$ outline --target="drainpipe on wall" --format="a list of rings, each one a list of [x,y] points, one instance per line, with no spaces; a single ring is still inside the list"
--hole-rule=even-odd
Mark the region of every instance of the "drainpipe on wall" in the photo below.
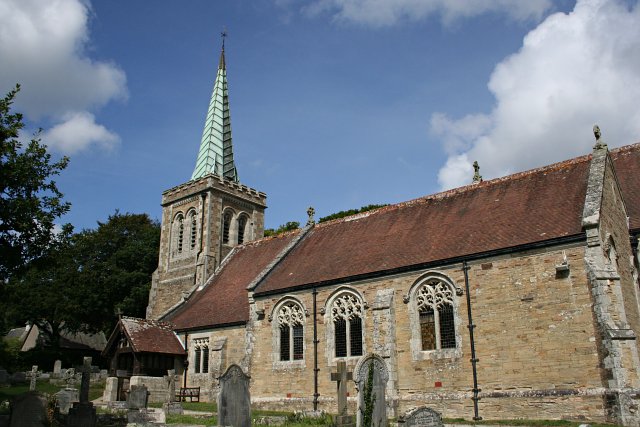
[[[314,286],[312,294],[313,298],[313,333],[314,355],[314,394],[313,405],[314,411],[318,411],[318,400],[319,396],[318,389],[318,376],[319,372],[318,363],[318,344],[319,342],[317,338],[317,291]]]
[[[472,398],[474,406],[474,415],[473,420],[478,421],[483,419],[479,416],[478,403],[479,398],[478,394],[481,390],[478,388],[477,373],[476,365],[479,360],[476,357],[475,349],[474,332],[475,325],[473,323],[471,305],[469,280],[468,275],[468,270],[471,268],[467,266],[467,262],[463,260],[463,268],[465,281],[468,318],[468,326],[470,338],[471,350],[471,359],[473,378],[473,396]]]

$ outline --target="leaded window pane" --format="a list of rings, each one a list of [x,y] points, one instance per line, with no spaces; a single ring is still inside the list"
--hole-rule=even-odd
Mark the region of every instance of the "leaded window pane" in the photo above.
[[[344,318],[339,318],[334,321],[335,335],[335,357],[347,357],[347,339],[346,322]]]
[[[290,361],[290,327],[287,325],[280,325],[280,361]]]
[[[304,355],[303,331],[303,325],[297,325],[293,327],[293,360],[302,360]]]
[[[421,332],[422,350],[432,350],[436,349],[435,317],[432,309],[428,308],[420,312],[420,324]]]
[[[198,346],[195,350],[195,354],[194,369],[195,373],[200,373],[201,363],[201,350]]]
[[[454,315],[453,308],[450,304],[445,304],[438,308],[440,327],[440,340],[441,348],[455,348],[456,346],[455,332],[454,321]]]
[[[362,319],[359,317],[355,317],[350,320],[350,356],[359,356],[363,354],[362,331]]]
[[[209,367],[209,351],[208,347],[204,346],[202,350],[202,373],[208,373]]]

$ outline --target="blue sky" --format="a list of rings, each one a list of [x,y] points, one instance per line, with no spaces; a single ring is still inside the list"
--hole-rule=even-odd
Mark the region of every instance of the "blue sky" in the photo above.
[[[44,128],[43,139],[56,155],[69,154],[72,163],[56,181],[73,207],[64,220],[80,228],[91,228],[114,212],[146,212],[159,220],[161,191],[188,181],[193,170],[219,55],[221,29],[227,28],[226,54],[235,160],[242,183],[267,193],[266,225],[273,228],[287,221],[306,221],[306,208],[312,204],[319,216],[372,203],[395,203],[471,182],[473,161],[478,160],[485,180],[591,152],[593,141],[591,127],[598,122],[610,147],[640,142],[640,9],[636,1],[497,1],[455,2],[440,0],[280,0],[234,1],[50,0],[44,8],[40,0],[0,0],[0,72],[0,89],[4,94],[18,81],[24,86],[15,108],[25,113],[29,129]]]

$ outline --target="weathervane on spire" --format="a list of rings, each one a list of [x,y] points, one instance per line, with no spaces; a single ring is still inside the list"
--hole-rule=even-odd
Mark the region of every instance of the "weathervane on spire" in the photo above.
[[[225,40],[228,35],[227,31],[226,26],[223,26],[223,29],[221,33],[222,43],[222,48],[224,51],[225,44]]]

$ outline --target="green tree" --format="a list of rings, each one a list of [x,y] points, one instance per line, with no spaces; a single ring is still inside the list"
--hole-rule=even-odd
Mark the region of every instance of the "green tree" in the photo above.
[[[68,165],[68,158],[64,157],[54,163],[44,144],[37,138],[32,139],[24,146],[18,135],[24,126],[21,113],[11,113],[11,106],[20,88],[18,84],[15,89],[9,92],[4,98],[0,99],[0,284],[28,262],[42,255],[49,247],[55,236],[54,221],[69,210],[70,204],[62,201],[63,196],[52,177],[59,174]]]
[[[296,221],[290,221],[280,226],[276,229],[265,229],[264,234],[265,237],[281,234],[288,231],[295,230],[299,228],[300,228],[300,223]]]
[[[117,320],[118,312],[128,315],[144,317],[152,274],[157,265],[159,247],[160,225],[145,214],[121,214],[117,212],[104,223],[98,223],[97,229],[85,231],[72,235],[68,226],[47,254],[31,262],[24,272],[14,275],[7,284],[8,302],[7,315],[14,324],[29,322],[37,325],[46,335],[52,346],[58,346],[61,333],[65,331],[74,332],[110,332]]]
[[[348,216],[353,215],[380,208],[389,205],[385,204],[369,204],[371,205],[364,206],[358,209],[352,209],[344,211],[340,211],[330,215],[320,218],[318,222],[320,223],[335,219],[342,218]]]

